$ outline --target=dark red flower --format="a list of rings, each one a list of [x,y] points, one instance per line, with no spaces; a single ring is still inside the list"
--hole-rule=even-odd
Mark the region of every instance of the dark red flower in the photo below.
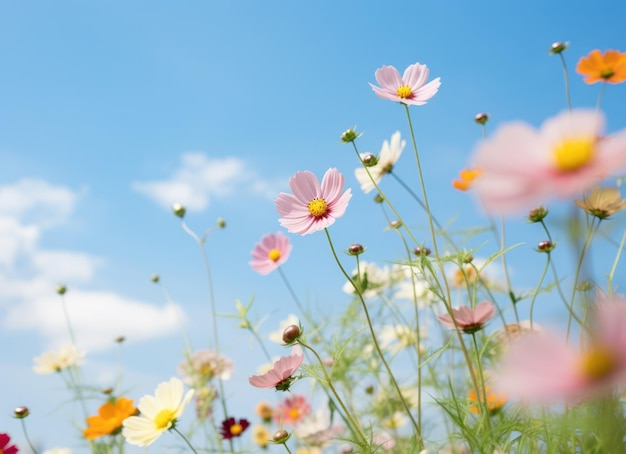
[[[220,430],[220,434],[224,440],[229,440],[239,436],[248,428],[250,424],[247,420],[242,418],[237,422],[235,418],[231,417],[223,421]]]
[[[4,454],[17,454],[18,452],[18,448],[14,445],[9,446],[11,440],[8,434],[4,433],[0,433],[0,452]]]

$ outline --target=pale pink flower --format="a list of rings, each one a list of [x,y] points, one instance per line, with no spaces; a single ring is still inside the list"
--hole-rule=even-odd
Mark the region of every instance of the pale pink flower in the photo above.
[[[282,216],[279,220],[280,224],[290,232],[304,235],[321,230],[333,224],[335,220],[344,214],[352,194],[349,188],[342,194],[344,183],[344,176],[335,168],[328,169],[322,179],[321,186],[313,173],[309,171],[297,172],[289,181],[289,185],[294,194],[280,193],[277,197],[275,202],[278,213]]]
[[[516,398],[528,402],[545,403],[563,401],[575,403],[585,399],[609,393],[626,382],[626,301],[622,298],[615,298],[611,301],[599,301],[593,313],[593,322],[583,348],[577,349],[567,344],[564,338],[559,338],[545,330],[526,335],[512,345],[503,358],[500,370],[495,377],[494,388],[511,398]]]
[[[429,74],[429,70],[426,65],[415,63],[406,69],[402,77],[394,66],[383,66],[375,71],[375,77],[380,87],[370,84],[376,95],[382,98],[398,102],[409,105],[423,105],[436,94],[441,83],[439,77],[426,84]]]
[[[305,396],[294,394],[290,397],[288,397],[282,402],[277,404],[274,416],[275,419],[278,424],[295,425],[302,421],[307,416],[311,413],[311,407]]]
[[[472,164],[481,173],[474,181],[473,186],[486,211],[501,214],[513,214],[538,206],[553,198],[565,199],[582,192],[610,174],[626,167],[626,129],[608,137],[603,137],[605,118],[596,110],[577,110],[562,113],[545,121],[538,131],[524,122],[514,122],[506,124],[497,130],[491,138],[484,141],[478,146]]]
[[[262,375],[256,375],[249,377],[249,382],[252,386],[260,388],[270,388],[275,387],[277,390],[284,391],[288,390],[294,378],[292,376],[303,362],[304,357],[301,346],[297,345],[293,348],[290,356],[280,357],[274,364],[272,369]]]
[[[259,243],[256,244],[254,249],[251,254],[253,259],[249,263],[253,270],[263,275],[267,275],[286,262],[292,249],[291,241],[281,232],[277,232],[276,234],[272,233],[264,236]]]
[[[484,301],[476,305],[474,309],[466,306],[462,306],[457,309],[452,309],[454,320],[452,318],[448,313],[438,316],[438,320],[443,324],[452,329],[458,328],[466,333],[472,333],[479,330],[494,316],[496,308],[490,301]]]

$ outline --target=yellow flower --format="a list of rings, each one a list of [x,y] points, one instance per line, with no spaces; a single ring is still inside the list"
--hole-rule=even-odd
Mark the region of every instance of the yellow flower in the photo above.
[[[485,390],[487,407],[490,413],[493,414],[500,410],[503,407],[507,400],[505,396],[490,391],[490,387],[485,385]],[[468,400],[470,404],[469,409],[471,413],[480,414],[479,399],[477,398],[475,390],[471,389],[468,394]]]
[[[103,436],[117,434],[121,428],[124,420],[128,417],[136,414],[137,410],[133,405],[133,400],[122,397],[114,401],[107,402],[100,407],[97,416],[91,416],[87,418],[87,427],[83,432],[86,439],[91,440]]]
[[[174,377],[158,385],[154,396],[148,395],[141,398],[138,405],[140,416],[131,416],[123,421],[123,435],[128,443],[137,446],[147,446],[153,443],[164,432],[173,427],[194,395],[194,390],[188,390],[183,398],[184,385],[178,378]]]
[[[603,54],[597,49],[590,52],[587,57],[582,57],[579,61],[576,68],[577,73],[585,76],[584,83],[591,84],[601,81],[614,84],[620,83],[626,81],[626,54],[616,50],[608,50]]]
[[[255,410],[256,414],[263,420],[267,422],[269,422],[272,418],[274,414],[274,410],[273,408],[269,403],[265,402],[261,402],[256,406]]]
[[[578,200],[574,200],[577,205],[591,215],[596,217],[602,220],[626,208],[626,200],[621,197],[620,191],[616,188],[608,188],[596,187],[589,193],[584,195],[582,201]]]
[[[266,427],[262,425],[255,425],[252,430],[252,434],[254,442],[259,446],[265,448],[269,443],[271,435]]]

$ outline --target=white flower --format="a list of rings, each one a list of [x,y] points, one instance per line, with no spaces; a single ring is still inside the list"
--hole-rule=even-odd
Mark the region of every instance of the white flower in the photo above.
[[[164,432],[173,427],[194,395],[194,390],[188,390],[183,398],[184,385],[180,379],[173,377],[168,382],[164,382],[158,385],[154,396],[148,395],[141,398],[138,405],[140,416],[132,416],[124,420],[122,433],[128,444],[139,446],[147,446],[153,443]]]
[[[44,453],[41,454],[71,454],[71,450],[68,448],[53,448],[42,452]]]
[[[399,130],[391,136],[391,142],[384,140],[376,165],[367,168],[360,167],[355,170],[355,177],[361,185],[361,189],[367,194],[375,188],[372,179],[379,184],[385,174],[390,173],[394,165],[399,158],[406,144],[401,138]]]
[[[288,326],[293,325],[299,326],[299,322],[298,318],[294,315],[290,314],[286,320],[281,320],[279,324],[280,328],[276,331],[269,334],[269,339],[273,342],[280,344],[284,344],[283,339],[283,332]]]
[[[382,328],[379,335],[379,339],[381,348],[388,351],[394,355],[406,348],[414,347],[417,343],[417,332],[416,330],[405,325],[387,325]],[[420,330],[420,335],[423,340],[426,336],[426,331],[424,326]]]
[[[339,425],[331,425],[329,412],[327,407],[320,407],[316,412],[308,415],[298,423],[294,431],[297,438],[310,445],[321,447],[325,446],[331,439],[338,436],[343,432],[343,428]]]
[[[34,358],[35,365],[33,367],[34,372],[41,374],[50,374],[58,372],[69,367],[76,366],[84,363],[85,352],[72,345],[67,345],[60,348],[58,352],[45,352],[40,356]]]
[[[401,265],[393,265],[390,269],[387,265],[381,268],[372,262],[361,261],[359,265],[359,275],[357,275],[357,269],[353,270],[351,275],[356,284],[363,286],[362,293],[365,298],[377,296],[380,292],[384,292],[395,285],[404,278],[405,272]],[[354,294],[354,287],[350,282],[346,282],[343,287],[344,292],[350,294]]]
[[[405,299],[413,301],[415,297],[419,308],[423,308],[428,306],[438,299],[436,296],[430,289],[430,284],[420,275],[416,274],[411,278],[412,269],[406,266],[408,278],[398,284],[398,288],[394,295],[394,298],[401,299]]]
[[[394,430],[398,429],[407,425],[408,419],[404,413],[399,411],[395,411],[392,415],[385,419],[381,421],[382,425],[387,428]]]

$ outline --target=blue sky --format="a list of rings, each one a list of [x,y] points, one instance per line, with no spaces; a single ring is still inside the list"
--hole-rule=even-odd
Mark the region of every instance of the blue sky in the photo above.
[[[552,41],[570,41],[566,56],[574,106],[594,107],[600,86],[586,86],[573,70],[579,57],[596,48],[626,50],[623,28],[624,5],[615,1],[592,7],[586,2],[435,2],[143,1],[61,1],[4,2],[0,7],[0,223],[0,339],[5,347],[0,360],[5,371],[0,377],[0,429],[18,436],[18,424],[10,417],[13,407],[24,404],[38,411],[28,420],[31,433],[45,446],[74,444],[72,429],[68,422],[45,422],[64,396],[58,377],[38,377],[31,372],[32,358],[67,339],[56,283],[68,285],[67,303],[79,338],[87,347],[94,378],[105,376],[117,359],[113,338],[125,334],[126,381],[138,397],[174,374],[182,346],[177,326],[159,288],[149,281],[155,272],[189,322],[187,329],[198,349],[211,339],[205,275],[200,254],[168,208],[176,197],[188,206],[187,224],[199,233],[224,217],[228,228],[212,233],[207,246],[221,312],[234,312],[233,300],[256,298],[255,315],[271,315],[261,330],[266,334],[295,309],[278,276],[259,277],[248,268],[250,250],[264,234],[279,230],[273,199],[296,171],[308,169],[320,176],[331,166],[340,169],[354,193],[347,215],[330,230],[339,250],[357,241],[368,246],[369,260],[397,258],[402,252],[394,237],[384,234],[385,220],[356,184],[354,151],[339,142],[340,132],[356,124],[363,134],[360,150],[376,152],[396,129],[408,140],[408,130],[402,107],[376,97],[368,85],[380,65],[393,65],[401,70],[415,62],[428,64],[432,77],[442,77],[440,92],[425,106],[411,109],[429,189],[438,219],[458,218],[460,228],[484,223],[469,195],[453,192],[449,183],[466,163],[481,134],[472,117],[483,110],[491,115],[490,130],[507,121],[521,119],[535,125],[566,108],[560,59],[547,54]],[[348,297],[341,293],[342,277],[334,265],[323,234],[293,239],[294,251],[284,271],[310,307],[323,313]],[[256,371],[247,337],[228,319],[221,320],[225,354],[241,357],[231,389],[247,388],[247,376]],[[625,86],[608,86],[603,102],[610,132],[624,128]],[[543,237],[522,222],[512,222],[512,236],[533,246]],[[414,164],[408,148],[394,171],[407,180],[414,178]],[[520,267],[517,275],[522,287],[537,281]],[[412,223],[423,226],[424,217],[407,205]],[[394,190],[393,181],[383,182],[383,189]],[[154,188],[166,188],[164,196]]]

